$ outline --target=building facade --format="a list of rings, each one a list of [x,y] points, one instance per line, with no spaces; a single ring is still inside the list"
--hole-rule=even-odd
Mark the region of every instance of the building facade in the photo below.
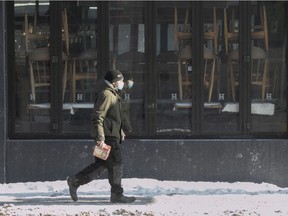
[[[127,130],[127,139],[123,146],[125,177],[153,178],[158,179],[200,181],[245,181],[274,183],[280,186],[288,186],[287,96],[287,32],[288,5],[286,1],[149,1],[42,1],[0,1],[1,16],[0,29],[1,48],[0,53],[1,73],[0,122],[0,182],[63,180],[69,175],[84,167],[93,161],[92,153],[93,141],[90,136],[90,116],[93,106],[96,85],[108,69],[116,68],[122,71],[126,80],[133,80],[134,84],[122,97],[125,103],[125,125],[133,130]]]

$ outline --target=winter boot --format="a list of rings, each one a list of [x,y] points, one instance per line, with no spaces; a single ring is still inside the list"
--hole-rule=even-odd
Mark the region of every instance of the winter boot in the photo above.
[[[110,202],[113,203],[132,203],[137,199],[134,197],[129,197],[122,195],[124,194],[118,195],[115,193],[111,193]]]
[[[68,176],[67,179],[67,183],[69,187],[69,189],[70,195],[73,201],[76,202],[78,200],[77,191],[77,190],[80,185],[79,183],[79,179],[75,176]]]

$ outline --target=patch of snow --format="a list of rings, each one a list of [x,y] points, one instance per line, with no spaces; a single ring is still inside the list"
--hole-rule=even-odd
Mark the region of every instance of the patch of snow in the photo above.
[[[237,182],[233,183],[219,182],[198,182],[176,181],[161,181],[153,179],[123,179],[122,183],[126,196],[136,196],[136,202],[131,204],[114,204],[110,203],[110,186],[107,179],[103,179],[95,180],[79,188],[78,193],[79,201],[73,202],[70,197],[68,187],[66,181],[40,182],[15,183],[11,184],[0,184],[0,216],[25,216],[65,216],[69,215],[88,216],[92,215],[103,216],[125,215],[128,216],[183,216],[206,215],[217,216],[244,216],[248,215],[257,216],[271,216],[275,215],[280,216],[288,215],[288,188],[281,188],[272,184],[264,183],[259,184],[247,182]]]

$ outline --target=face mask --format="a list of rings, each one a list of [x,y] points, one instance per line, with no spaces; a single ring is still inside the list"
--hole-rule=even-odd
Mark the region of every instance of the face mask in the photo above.
[[[127,82],[127,84],[128,88],[132,88],[134,84],[134,82],[130,80]]]
[[[122,90],[124,86],[124,82],[123,81],[119,81],[121,82],[118,82],[117,88],[118,90]]]

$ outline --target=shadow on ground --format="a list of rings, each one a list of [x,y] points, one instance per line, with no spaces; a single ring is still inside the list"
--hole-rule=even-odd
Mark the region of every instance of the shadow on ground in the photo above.
[[[4,204],[25,205],[65,205],[116,205],[144,205],[149,204],[154,202],[154,199],[151,197],[136,197],[136,201],[133,203],[128,204],[110,203],[110,196],[108,197],[80,197],[78,201],[77,202],[73,202],[70,197],[54,197],[26,198],[22,197],[20,198],[16,198],[13,200],[8,201],[4,202],[0,202],[0,206],[3,206]]]

